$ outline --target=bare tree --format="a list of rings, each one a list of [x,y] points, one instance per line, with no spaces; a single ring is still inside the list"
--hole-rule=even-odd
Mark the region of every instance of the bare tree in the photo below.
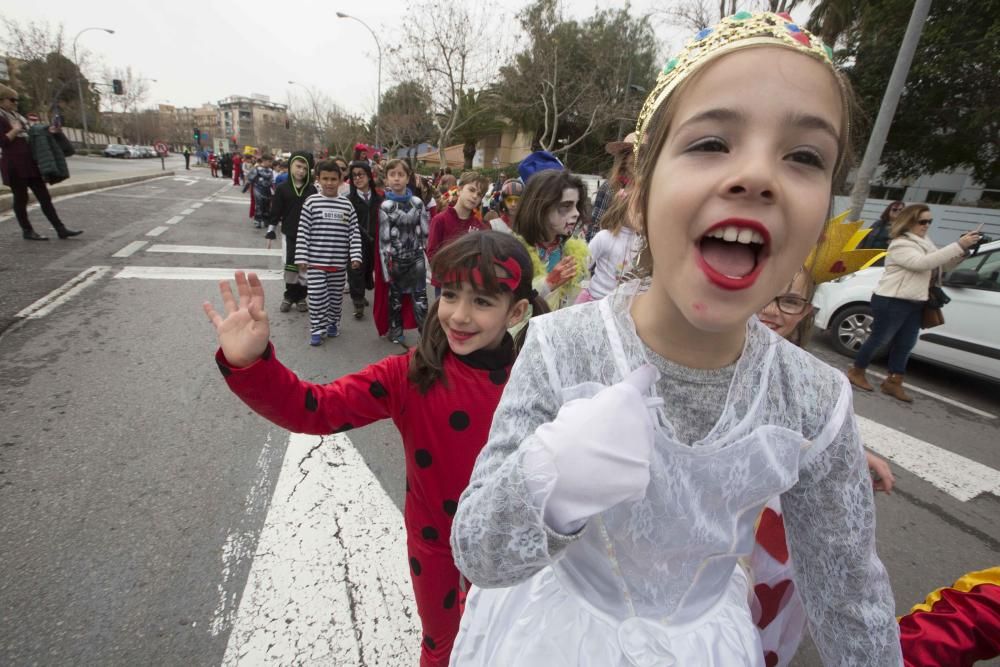
[[[430,110],[437,136],[440,164],[445,165],[445,149],[452,140],[457,129],[464,123],[472,122],[475,117],[463,116],[461,106],[462,97],[470,91],[481,91],[494,77],[498,64],[504,62],[504,47],[494,38],[504,31],[488,29],[502,23],[504,18],[497,15],[496,6],[486,3],[446,2],[442,0],[419,0],[409,8],[401,42],[389,48],[397,65],[394,73],[398,81],[418,80],[430,94]]]
[[[81,77],[85,103],[89,115],[96,117],[100,97],[80,71],[87,71],[97,60],[92,53],[81,46],[76,55],[78,61],[74,63],[69,42],[62,23],[54,27],[46,21],[31,21],[23,23],[7,17],[0,17],[3,30],[0,41],[7,55],[15,60],[12,74],[24,99],[23,106],[44,116],[50,116],[53,110],[68,110],[67,123],[79,122],[80,115],[78,97],[75,90],[77,77]]]
[[[652,13],[672,24],[695,33],[716,24],[723,18],[744,10],[750,11],[791,12],[802,0],[751,0],[744,2],[733,0],[684,0],[680,2],[669,0],[661,0],[660,4],[653,6]]]

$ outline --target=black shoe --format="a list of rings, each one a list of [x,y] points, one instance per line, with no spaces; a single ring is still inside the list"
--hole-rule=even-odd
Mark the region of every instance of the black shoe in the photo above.
[[[83,230],[71,230],[64,227],[57,230],[57,234],[60,239],[65,239],[83,234]]]
[[[23,232],[23,237],[25,240],[38,241],[47,241],[48,237],[40,235],[36,231],[32,230]]]

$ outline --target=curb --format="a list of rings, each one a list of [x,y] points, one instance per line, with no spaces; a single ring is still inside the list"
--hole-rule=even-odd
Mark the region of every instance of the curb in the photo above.
[[[54,198],[60,196],[123,185],[175,175],[173,169],[159,172],[134,176],[73,184],[59,184],[49,187],[49,193]],[[12,210],[13,197],[10,193],[0,194],[0,213]],[[33,195],[29,191],[29,205],[37,203]]]

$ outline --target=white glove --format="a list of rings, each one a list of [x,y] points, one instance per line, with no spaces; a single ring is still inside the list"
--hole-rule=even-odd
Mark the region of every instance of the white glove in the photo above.
[[[592,398],[572,400],[562,406],[554,421],[540,426],[535,433],[543,446],[528,449],[523,460],[529,488],[543,506],[545,523],[555,531],[565,534],[577,532],[589,518],[623,502],[633,502],[643,499],[650,479],[649,468],[654,439],[654,423],[648,408],[663,402],[648,396],[649,389],[659,374],[654,367],[646,365],[634,371],[620,383],[604,389]]]

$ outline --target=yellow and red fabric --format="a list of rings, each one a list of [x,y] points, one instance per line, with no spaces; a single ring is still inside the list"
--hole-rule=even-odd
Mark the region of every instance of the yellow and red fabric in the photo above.
[[[970,666],[979,661],[1000,656],[1000,566],[964,575],[950,587],[937,589],[929,595],[924,603],[916,605],[909,613],[898,620],[905,667],[925,667],[929,665]]]

